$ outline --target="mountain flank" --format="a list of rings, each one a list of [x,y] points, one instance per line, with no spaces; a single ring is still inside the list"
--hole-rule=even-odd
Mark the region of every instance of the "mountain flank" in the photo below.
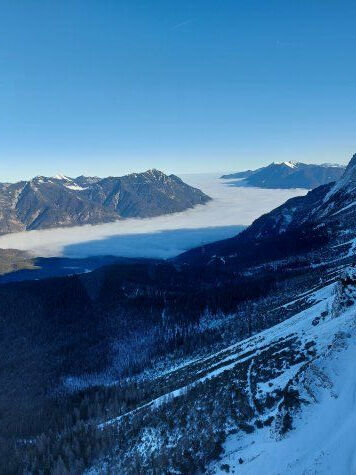
[[[349,163],[343,175],[336,183],[330,183],[313,189],[304,196],[289,199],[285,203],[254,221],[248,228],[235,237],[191,250],[177,257],[176,262],[190,263],[195,262],[199,264],[223,260],[225,266],[232,266],[241,268],[253,264],[269,262],[276,259],[284,259],[318,249],[322,252],[326,260],[339,257],[342,252],[352,253],[355,245],[354,241],[356,237],[355,227],[356,223],[356,153]]]
[[[3,370],[0,374],[0,457],[4,473],[65,473],[176,474],[275,473],[274,466],[282,473],[332,473],[349,474],[354,454],[353,436],[355,417],[354,402],[356,342],[355,318],[356,312],[356,154],[337,183],[320,186],[303,197],[294,198],[257,220],[238,236],[190,251],[172,260],[122,260],[83,274],[58,278],[0,284],[0,354]]]
[[[337,164],[307,164],[299,162],[289,161],[278,163],[273,163],[265,167],[254,170],[249,170],[221,176],[222,179],[234,179],[239,180],[233,185],[240,186],[268,188],[280,188],[284,189],[295,188],[301,188],[310,189],[338,180],[342,175],[345,170],[345,166]]]
[[[0,233],[9,233],[29,230],[88,224],[99,224],[125,218],[146,218],[183,211],[196,205],[207,203],[211,198],[198,189],[188,185],[175,175],[167,175],[158,170],[153,169],[142,173],[135,173],[121,177],[110,177],[104,178],[80,176],[76,178],[70,178],[63,175],[57,175],[53,177],[38,176],[28,181],[23,181],[12,184],[8,183],[0,183]]]

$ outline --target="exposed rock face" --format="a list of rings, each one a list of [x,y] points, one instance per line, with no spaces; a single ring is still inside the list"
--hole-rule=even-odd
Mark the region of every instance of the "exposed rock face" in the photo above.
[[[70,226],[86,224],[95,224],[113,221],[121,218],[136,217],[142,218],[183,211],[196,205],[205,203],[211,199],[201,191],[186,184],[175,175],[167,175],[157,170],[149,170],[145,172],[119,177],[98,178],[81,176],[74,179],[61,175],[50,177],[38,176],[29,181],[25,181],[12,184],[4,183],[0,184],[0,233],[8,233],[20,231],[65,226]]]
[[[239,236],[187,253],[173,261],[135,260],[126,259],[81,275],[0,285],[0,354],[3,370],[0,374],[0,459],[6,473],[95,473],[206,473],[275,473],[275,466],[280,473],[349,473],[354,454],[356,360],[356,275],[353,263],[356,239],[354,182],[356,162],[354,157],[340,182],[317,188],[304,197],[291,200],[257,220]],[[88,187],[84,178],[80,184],[61,177],[67,188],[82,193]],[[97,204],[104,199],[95,186],[102,181],[92,178],[89,187]],[[113,193],[107,195],[108,209],[118,209]]]
[[[332,307],[332,312],[333,316],[338,316],[347,309],[355,304],[356,300],[356,268],[352,266],[346,268],[339,278],[339,281],[335,291],[335,296]]]
[[[260,168],[254,171],[250,170],[222,176],[223,179],[236,179],[241,180],[235,184],[241,186],[268,188],[303,188],[310,189],[338,180],[342,175],[346,166],[339,165],[323,164],[321,165],[307,164],[289,161],[280,163],[272,163],[266,167]]]
[[[334,255],[336,259],[342,253],[352,252],[356,245],[356,155],[354,155],[340,179],[334,183],[323,185],[312,190],[307,195],[290,199],[277,208],[254,221],[251,226],[234,238],[219,242],[189,251],[176,259],[181,262],[203,261],[208,262],[213,258],[223,258],[227,262],[235,265],[256,260],[266,261],[281,258],[314,249],[325,248],[330,258]]]

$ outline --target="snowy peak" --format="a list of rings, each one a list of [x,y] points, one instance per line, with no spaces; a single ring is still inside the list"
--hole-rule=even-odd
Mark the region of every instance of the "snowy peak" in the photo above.
[[[29,181],[0,186],[0,200],[3,205],[4,211],[0,216],[0,234],[5,233],[36,229],[87,224],[97,224],[115,221],[121,218],[137,217],[146,218],[182,211],[207,202],[211,199],[201,191],[186,184],[174,176],[168,176],[156,169],[152,169],[145,172],[118,177],[101,178],[80,176],[74,179],[62,174],[58,174],[52,177],[38,176]]]
[[[64,175],[64,174],[59,173],[51,177],[52,178],[56,180],[63,181],[73,181],[72,179]]]
[[[356,156],[354,155],[342,176],[338,181],[317,187],[305,195],[290,199],[277,208],[255,220],[248,228],[234,238],[191,250],[177,257],[176,261],[184,263],[211,263],[213,257],[224,260],[224,266],[238,268],[277,261],[281,264],[283,260],[288,261],[297,260],[299,256],[309,253],[307,260],[310,266],[321,262],[338,261],[351,258],[356,252]],[[336,168],[340,173],[343,169]]]
[[[356,182],[356,154],[354,154],[347,166],[345,171],[343,175],[340,180],[336,183],[335,188],[340,188],[343,186],[354,185]]]
[[[354,169],[356,168],[356,152],[352,157],[346,168],[347,170]]]
[[[132,178],[141,180],[154,181],[169,181],[170,177],[161,171],[153,168],[140,173],[133,173],[125,176],[124,178]]]
[[[336,181],[341,177],[345,168],[343,165],[338,166],[325,164],[320,165],[314,164],[306,164],[301,162],[291,161],[283,161],[285,162],[274,163],[262,168],[255,170],[250,170],[229,175],[224,175],[220,178],[227,179],[237,179],[240,181],[235,183],[236,186],[241,186],[267,188],[302,188],[311,189],[321,185]]]
[[[285,162],[277,163],[277,165],[284,165],[288,167],[293,169],[297,167],[298,166],[298,162],[290,161],[283,161]]]
[[[338,192],[344,190],[345,192],[349,191],[353,191],[356,187],[356,154],[354,154],[346,168],[345,172],[340,179],[336,182],[334,186],[330,191],[328,195],[326,196],[325,201],[327,201],[334,195]]]
[[[156,176],[165,176],[165,174],[159,170],[154,168],[152,169],[150,169],[143,173],[145,175],[158,177]]]

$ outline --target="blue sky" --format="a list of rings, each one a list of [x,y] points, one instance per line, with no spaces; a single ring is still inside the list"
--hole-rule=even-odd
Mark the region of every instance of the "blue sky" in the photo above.
[[[0,30],[0,179],[14,180],[40,174],[50,175],[60,171],[72,176],[80,174],[115,175],[154,167],[174,173],[233,170],[260,166],[272,161],[297,160],[312,162],[346,162],[356,150],[356,2],[338,0],[189,1],[54,0],[2,0],[1,5]]]

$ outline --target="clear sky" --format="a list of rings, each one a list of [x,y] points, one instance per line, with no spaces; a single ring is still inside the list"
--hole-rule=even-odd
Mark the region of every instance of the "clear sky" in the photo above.
[[[59,171],[74,176],[79,174],[114,175],[156,167],[167,172],[190,172],[236,170],[263,165],[272,161],[297,160],[311,162],[346,162],[356,150],[356,2],[339,0],[195,0],[0,0],[0,179],[14,180],[40,174],[51,175]]]

